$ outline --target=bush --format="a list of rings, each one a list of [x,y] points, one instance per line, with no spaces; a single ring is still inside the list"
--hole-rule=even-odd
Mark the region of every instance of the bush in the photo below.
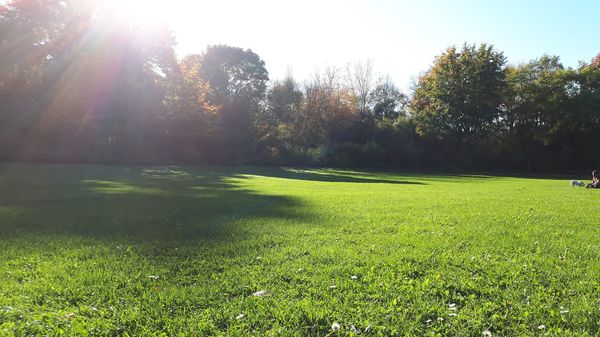
[[[333,148],[329,153],[327,157],[327,164],[334,166],[359,167],[381,167],[385,157],[385,150],[379,145],[374,142],[370,141],[363,145],[351,142],[345,142]]]

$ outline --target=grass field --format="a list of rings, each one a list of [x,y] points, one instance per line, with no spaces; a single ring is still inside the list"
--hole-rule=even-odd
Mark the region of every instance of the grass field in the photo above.
[[[600,191],[571,188],[566,180],[460,175],[418,175],[336,170],[312,170],[269,168],[235,168],[141,167],[4,164],[0,166],[0,336],[170,336],[247,335],[316,336],[337,335],[406,336],[598,336],[600,329]]]

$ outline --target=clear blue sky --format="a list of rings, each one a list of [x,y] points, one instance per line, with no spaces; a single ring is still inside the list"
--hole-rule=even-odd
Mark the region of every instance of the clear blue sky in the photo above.
[[[589,60],[600,51],[600,0],[559,1],[555,0],[507,0],[501,1],[469,0],[437,1],[429,0],[407,1],[382,0],[376,1],[311,0],[299,1],[265,0],[225,0],[209,2],[174,0],[166,16],[171,22],[179,43],[177,51],[180,56],[193,52],[200,52],[208,44],[223,43],[253,49],[265,60],[272,78],[283,77],[290,66],[295,77],[303,79],[313,73],[316,67],[322,68],[326,65],[341,65],[357,60],[372,59],[377,71],[388,74],[402,87],[407,88],[412,80],[430,66],[435,56],[451,44],[460,45],[464,42],[487,42],[504,52],[511,63],[521,63],[545,54],[559,55],[566,66],[577,66],[579,60]]]

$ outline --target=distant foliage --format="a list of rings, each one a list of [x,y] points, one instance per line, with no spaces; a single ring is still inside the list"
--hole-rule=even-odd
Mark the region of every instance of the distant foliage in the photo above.
[[[210,46],[201,54],[189,55],[177,61],[174,51],[175,41],[166,25],[146,26],[111,10],[100,1],[59,0],[53,1],[12,1],[0,7],[0,160],[113,163],[266,164],[458,169],[491,169],[549,171],[588,169],[600,166],[600,157],[596,144],[600,143],[600,54],[575,69],[564,67],[557,56],[544,56],[520,65],[508,65],[502,52],[487,44],[450,47],[436,57],[431,67],[418,80],[411,94],[403,93],[388,77],[374,74],[372,61],[364,61],[315,73],[309,80],[299,84],[291,75],[282,80],[270,80],[263,60],[254,51],[223,45]]]
[[[591,62],[591,66],[596,68],[600,68],[600,53],[593,58]]]

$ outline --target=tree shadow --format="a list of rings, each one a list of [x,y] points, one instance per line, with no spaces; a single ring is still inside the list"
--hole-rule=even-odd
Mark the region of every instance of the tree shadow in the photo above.
[[[220,171],[202,168],[158,167],[153,168],[86,165],[35,165],[15,164],[0,168],[0,234],[5,236],[31,233],[62,234],[137,241],[214,239],[234,237],[242,233],[239,219],[258,219],[266,221],[273,219],[299,219],[308,213],[296,211],[303,206],[300,200],[283,196],[270,195],[246,189],[236,180],[242,176],[232,170]]]
[[[283,179],[313,181],[318,182],[367,183],[390,184],[425,185],[423,182],[404,180],[397,174],[382,175],[381,173],[372,173],[365,171],[344,170],[334,169],[316,169],[284,168],[272,168],[246,167],[240,169],[240,173],[247,175],[253,175],[271,177]],[[387,178],[382,178],[383,175]]]
[[[421,181],[431,182],[460,183],[487,183],[489,179],[500,179],[506,177],[499,177],[490,175],[468,174],[431,173],[415,173],[410,175]]]
[[[245,231],[240,224],[240,220],[259,219],[266,222],[276,219],[303,220],[311,216],[301,199],[278,195],[272,195],[245,188],[242,180],[252,175],[284,179],[321,182],[366,183],[425,185],[418,181],[409,181],[395,174],[385,174],[348,170],[247,167],[181,167],[177,166],[159,167],[129,166],[77,165],[4,164],[0,168],[0,235],[33,234],[62,234],[138,241],[215,239],[233,237]]]

